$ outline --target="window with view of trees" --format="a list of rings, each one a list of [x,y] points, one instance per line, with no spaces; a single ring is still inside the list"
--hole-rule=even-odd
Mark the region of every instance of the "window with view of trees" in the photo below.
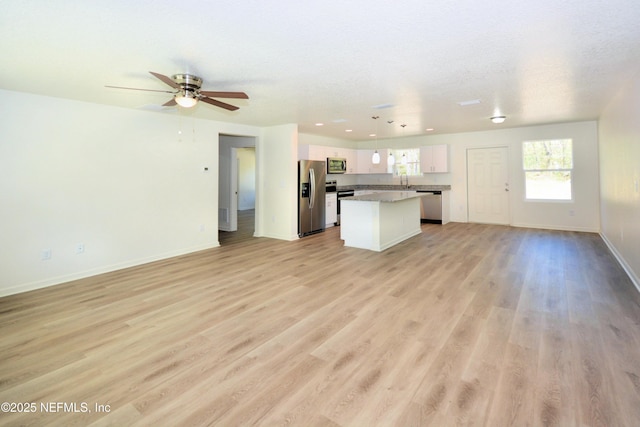
[[[420,166],[420,150],[416,147],[411,149],[389,149],[390,153],[393,155],[395,163],[392,165],[388,165],[388,172],[396,175],[397,176],[403,175],[412,176],[416,176],[421,175]]]
[[[553,140],[523,141],[523,167],[525,175],[525,192],[527,200],[572,200],[572,171],[573,167],[572,152],[572,139],[557,139]]]

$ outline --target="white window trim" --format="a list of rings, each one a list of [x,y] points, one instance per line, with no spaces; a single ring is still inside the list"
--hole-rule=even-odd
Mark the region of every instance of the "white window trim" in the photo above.
[[[572,138],[552,138],[550,139],[542,139],[522,141],[521,147],[522,149],[521,155],[523,178],[523,196],[524,202],[539,203],[574,203],[574,183],[573,177],[574,163],[573,140]],[[524,144],[545,141],[557,141],[560,140],[566,140],[571,141],[571,154],[572,168],[542,169],[526,169],[524,165]],[[527,198],[527,180],[526,176],[527,172],[569,172],[570,176],[569,182],[570,186],[570,198],[566,199],[536,198]]]

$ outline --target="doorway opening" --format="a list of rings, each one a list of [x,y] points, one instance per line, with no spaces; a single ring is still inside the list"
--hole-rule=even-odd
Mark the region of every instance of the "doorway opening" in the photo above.
[[[226,245],[236,242],[245,241],[254,237],[256,220],[256,178],[257,174],[256,161],[255,137],[219,135],[219,157],[218,237],[220,245]]]

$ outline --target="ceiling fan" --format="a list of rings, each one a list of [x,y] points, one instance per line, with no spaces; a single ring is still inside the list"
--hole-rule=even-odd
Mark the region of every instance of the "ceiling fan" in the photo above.
[[[176,74],[171,77],[150,71],[151,74],[175,90],[157,90],[105,85],[105,87],[123,89],[170,93],[174,95],[172,99],[161,105],[170,106],[179,105],[186,108],[193,107],[200,101],[231,111],[236,111],[239,107],[219,101],[212,98],[226,98],[249,99],[247,95],[243,92],[207,91],[201,90],[203,79],[191,74]]]

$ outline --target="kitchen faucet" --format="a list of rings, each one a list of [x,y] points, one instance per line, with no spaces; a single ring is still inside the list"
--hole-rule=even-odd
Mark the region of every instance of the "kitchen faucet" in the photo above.
[[[402,187],[403,183],[403,175],[405,178],[405,188],[409,189],[409,184],[408,175],[404,174],[401,174],[400,177],[400,184]]]

